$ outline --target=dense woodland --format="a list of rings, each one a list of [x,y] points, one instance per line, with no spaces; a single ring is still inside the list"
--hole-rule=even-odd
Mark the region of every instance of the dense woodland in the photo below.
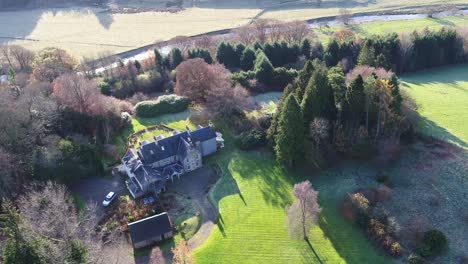
[[[102,174],[118,161],[120,154],[112,141],[129,123],[137,102],[145,117],[178,111],[187,107],[188,100],[204,109],[203,115],[214,120],[237,139],[240,148],[247,149],[265,146],[274,151],[279,162],[290,168],[300,166],[304,162],[313,164],[319,169],[338,156],[368,158],[377,154],[392,158],[396,157],[401,139],[410,140],[414,135],[412,130],[417,117],[414,103],[400,92],[397,74],[467,61],[468,41],[465,34],[449,29],[435,31],[425,30],[402,35],[392,34],[361,39],[347,30],[337,31],[325,46],[318,42],[305,23],[299,22],[282,23],[265,21],[235,30],[235,38],[218,41],[205,36],[195,39],[180,38],[174,40],[175,48],[167,55],[162,55],[157,49],[149,60],[120,63],[99,76],[93,73],[91,64],[81,63],[62,50],[51,47],[35,54],[19,46],[2,46],[0,50],[2,65],[1,74],[8,76],[8,81],[2,82],[0,89],[0,159],[3,175],[0,179],[0,196],[3,200],[2,226],[7,240],[3,253],[3,263],[87,263],[98,258],[92,248],[99,248],[90,242],[95,234],[84,226],[93,221],[76,212],[62,184],[71,185],[83,177]],[[284,91],[274,114],[248,117],[245,111],[253,108],[249,94],[268,91]],[[153,93],[174,93],[180,96],[144,103],[140,103],[151,98]],[[62,215],[56,225],[38,220],[54,218],[55,212]]]

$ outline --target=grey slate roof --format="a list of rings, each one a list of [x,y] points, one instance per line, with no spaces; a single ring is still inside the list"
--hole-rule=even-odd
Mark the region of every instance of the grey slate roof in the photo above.
[[[122,159],[123,163],[125,164],[129,162],[131,160],[137,157],[137,156],[133,149],[129,148],[126,153]]]
[[[129,229],[133,244],[155,238],[160,236],[171,231],[171,227],[169,217],[166,211],[158,215],[153,216],[133,222],[128,224],[128,229]]]
[[[181,141],[192,142],[201,142],[206,141],[210,139],[216,138],[216,134],[212,127],[208,126],[192,131],[187,131],[162,139],[158,141],[149,143],[141,146],[138,150],[145,164],[151,164],[164,159],[168,158],[172,156],[179,155],[183,156],[186,151],[184,148],[184,144],[181,144]]]

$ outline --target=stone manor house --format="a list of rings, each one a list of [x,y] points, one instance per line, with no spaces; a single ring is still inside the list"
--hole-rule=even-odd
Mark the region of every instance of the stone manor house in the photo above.
[[[172,136],[168,137],[160,136],[154,138],[153,142],[146,140],[135,150],[130,148],[122,159],[123,167],[128,177],[126,181],[126,185],[133,198],[138,198],[151,193],[156,195],[165,190],[166,183],[169,179],[173,181],[174,177],[180,178],[180,175],[201,168],[203,157],[216,152],[218,148],[224,147],[224,141],[221,134],[216,132],[211,125],[205,127],[199,126],[196,130],[192,131],[188,128],[185,132],[174,131]]]

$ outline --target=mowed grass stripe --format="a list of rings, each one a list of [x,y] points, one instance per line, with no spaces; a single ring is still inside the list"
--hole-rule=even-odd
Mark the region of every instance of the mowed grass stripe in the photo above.
[[[214,158],[225,170],[220,183],[213,192],[212,196],[218,203],[221,218],[218,225],[204,244],[195,250],[194,254],[198,263],[319,263],[313,252],[302,238],[292,239],[289,235],[285,222],[285,207],[293,202],[292,185],[302,178],[285,171],[270,157],[242,152],[224,152]],[[323,263],[365,263],[366,259],[376,263],[387,263],[387,259],[379,256],[369,244],[359,230],[353,230],[352,226],[338,215],[335,201],[331,203],[327,202],[321,202],[322,207],[334,207],[324,211],[323,219],[340,218],[338,222],[340,226],[331,226],[338,221],[321,220],[328,223],[331,229],[344,229],[338,245],[342,252],[338,251],[332,242],[319,225],[312,228],[310,235],[310,241]],[[331,209],[334,213],[330,214]]]

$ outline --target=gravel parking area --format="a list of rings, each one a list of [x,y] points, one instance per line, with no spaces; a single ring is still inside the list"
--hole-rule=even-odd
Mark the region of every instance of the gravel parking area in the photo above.
[[[81,181],[78,185],[72,187],[70,192],[77,194],[87,202],[97,204],[97,213],[99,217],[102,217],[104,212],[104,207],[102,206],[102,202],[106,195],[111,191],[116,192],[117,196],[125,195],[129,194],[125,186],[124,180],[122,176],[115,174],[117,175],[102,177],[91,177]]]

